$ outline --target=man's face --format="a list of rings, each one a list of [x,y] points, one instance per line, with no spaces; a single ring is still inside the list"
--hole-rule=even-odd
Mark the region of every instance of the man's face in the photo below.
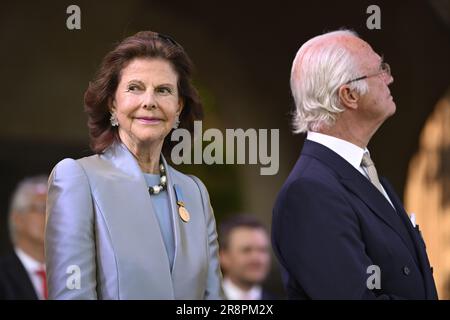
[[[31,203],[29,207],[26,211],[14,213],[14,217],[15,231],[18,237],[22,238],[37,245],[44,245],[45,214],[47,193],[39,193],[33,195],[31,199]]]
[[[393,115],[396,110],[396,106],[388,86],[393,82],[393,77],[385,72],[381,72],[381,64],[383,61],[381,57],[366,43],[362,40],[358,39],[361,43],[358,52],[360,59],[361,67],[363,71],[363,75],[369,75],[369,76],[365,81],[367,81],[369,92],[360,97],[359,106],[360,109],[364,118],[375,121],[380,125],[389,117]],[[370,76],[377,73],[379,75]]]
[[[264,281],[269,271],[270,264],[269,240],[265,230],[261,228],[238,227],[232,230],[229,237],[229,244],[227,249],[221,251],[221,263],[226,274],[231,278],[250,285],[259,284]]]

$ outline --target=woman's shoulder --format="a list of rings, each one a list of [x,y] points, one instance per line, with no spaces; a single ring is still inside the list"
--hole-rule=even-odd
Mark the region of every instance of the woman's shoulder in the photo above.
[[[93,155],[76,159],[70,158],[65,158],[58,162],[54,167],[52,171],[53,174],[66,175],[78,174],[82,173],[87,174],[96,168],[106,165],[98,154]]]

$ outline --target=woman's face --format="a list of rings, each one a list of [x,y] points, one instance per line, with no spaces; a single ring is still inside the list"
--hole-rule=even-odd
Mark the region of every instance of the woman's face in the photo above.
[[[164,139],[169,133],[173,127],[176,120],[176,116],[180,114],[183,106],[177,89],[178,76],[168,61],[160,59],[136,58],[129,63],[121,72],[120,82],[116,90],[114,98],[112,102],[112,110],[116,115],[119,125],[119,135],[122,141],[128,146],[131,144],[135,146],[158,145],[162,146]]]

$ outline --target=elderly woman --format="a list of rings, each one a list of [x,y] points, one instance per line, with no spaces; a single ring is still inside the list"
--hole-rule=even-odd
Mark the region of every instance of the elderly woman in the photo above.
[[[190,80],[192,65],[184,49],[168,36],[145,30],[125,39],[105,57],[96,78],[90,84],[85,94],[85,104],[92,149],[96,155],[76,160],[64,159],[55,166],[49,180],[49,185],[46,232],[46,256],[49,297],[55,299],[220,299],[222,295],[215,220],[206,188],[197,177],[185,175],[169,166],[165,158],[171,150],[170,132],[179,126],[192,131],[194,120],[202,117],[202,106]]]

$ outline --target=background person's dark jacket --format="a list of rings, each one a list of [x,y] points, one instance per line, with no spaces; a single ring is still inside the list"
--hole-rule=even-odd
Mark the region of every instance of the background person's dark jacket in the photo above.
[[[12,252],[0,258],[0,300],[37,300],[38,298],[31,281],[25,268],[15,253]]]

